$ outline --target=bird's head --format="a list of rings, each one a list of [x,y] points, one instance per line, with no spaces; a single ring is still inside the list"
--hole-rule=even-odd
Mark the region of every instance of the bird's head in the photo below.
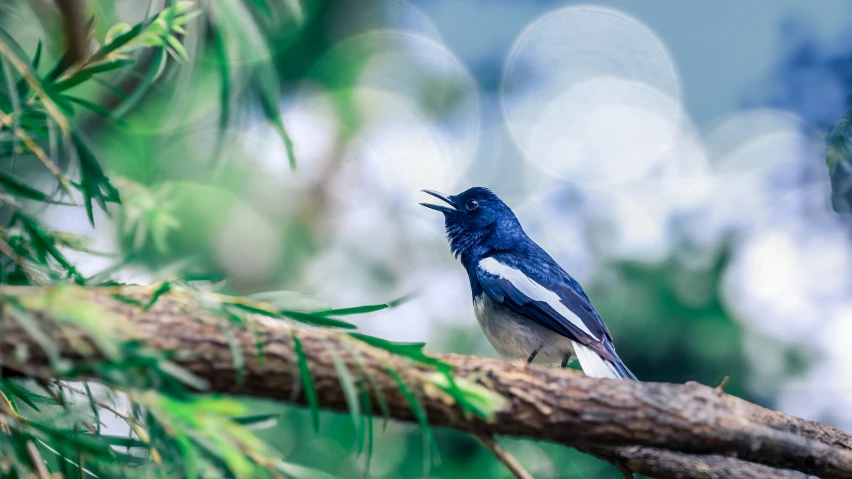
[[[443,201],[447,205],[439,205],[427,203],[420,203],[425,207],[442,212],[445,218],[445,226],[453,253],[457,255],[484,254],[490,249],[498,248],[503,244],[513,239],[518,233],[523,234],[517,219],[509,207],[496,195],[485,187],[474,187],[451,197],[431,190],[424,190],[424,192]]]

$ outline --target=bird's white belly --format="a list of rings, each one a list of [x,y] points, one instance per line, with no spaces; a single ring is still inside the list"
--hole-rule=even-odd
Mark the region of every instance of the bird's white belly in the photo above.
[[[534,362],[538,363],[559,364],[567,354],[573,354],[573,345],[570,339],[556,333],[542,325],[519,314],[492,299],[487,294],[483,293],[474,298],[473,304],[476,317],[479,324],[487,338],[502,358],[513,360],[522,359],[526,360],[533,351],[540,348],[539,352],[536,356]]]

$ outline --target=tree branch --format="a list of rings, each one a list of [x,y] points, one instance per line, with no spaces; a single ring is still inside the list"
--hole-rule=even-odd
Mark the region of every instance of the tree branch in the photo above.
[[[693,382],[682,385],[594,379],[569,370],[535,367],[524,368],[508,362],[457,355],[437,356],[455,367],[455,377],[483,386],[505,398],[505,403],[489,423],[465,413],[442,389],[435,387],[435,370],[371,346],[343,333],[297,329],[321,407],[342,411],[348,407],[329,348],[329,344],[351,370],[361,370],[386,400],[392,418],[407,421],[415,420],[410,404],[387,369],[393,368],[412,392],[419,397],[432,425],[452,428],[477,435],[497,434],[543,440],[578,448],[616,464],[620,469],[664,478],[777,477],[803,477],[792,472],[772,468],[792,469],[826,478],[852,476],[852,436],[831,427],[769,410]],[[209,391],[305,403],[291,329],[285,322],[261,317],[251,318],[253,332],[231,331],[243,352],[245,379],[237,384],[238,373],[227,338],[222,333],[223,320],[211,314],[190,295],[177,291],[161,296],[149,310],[115,299],[116,292],[148,305],[151,290],[139,287],[103,288],[73,288],[79,300],[100,309],[105,321],[125,321],[133,327],[121,333],[159,351],[177,351],[175,362],[209,382]],[[47,357],[35,340],[6,313],[11,297],[18,305],[37,304],[31,311],[48,337],[52,338],[64,357],[82,359],[79,347],[82,341],[97,350],[84,331],[55,326],[62,323],[43,288],[0,287],[5,312],[0,323],[0,357],[4,371],[34,377],[53,377]],[[26,360],[19,359],[22,346],[30,352]],[[262,344],[263,358],[259,361],[257,343]],[[375,400],[373,414],[382,414]]]
[[[503,448],[492,435],[486,435],[480,434],[475,436],[494,456],[506,466],[516,479],[534,479],[514,457]]]

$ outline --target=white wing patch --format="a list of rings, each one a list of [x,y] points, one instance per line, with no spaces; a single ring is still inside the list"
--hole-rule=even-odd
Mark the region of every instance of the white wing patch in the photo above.
[[[536,282],[519,270],[506,265],[493,258],[489,257],[481,260],[477,265],[488,273],[498,276],[508,281],[519,291],[532,300],[544,302],[553,308],[556,312],[569,321],[575,326],[596,340],[601,340],[593,334],[580,318],[562,303],[560,297],[554,292]]]
[[[575,341],[572,341],[575,353],[585,374],[590,377],[618,379],[623,379],[611,362],[601,357],[591,349],[586,346]]]

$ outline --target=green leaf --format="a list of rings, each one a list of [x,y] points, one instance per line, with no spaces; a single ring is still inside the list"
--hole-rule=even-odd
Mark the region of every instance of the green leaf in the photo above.
[[[22,46],[16,41],[16,39],[0,26],[0,40],[8,46],[12,51],[11,53],[18,58],[23,60],[30,64],[32,63],[29,58]]]
[[[94,417],[96,426],[96,430],[97,434],[101,435],[101,422],[99,408],[93,395],[90,387],[88,381],[84,381],[84,386],[88,401]]]
[[[327,303],[320,299],[305,295],[299,292],[293,291],[281,290],[279,291],[270,291],[251,294],[245,297],[253,300],[266,303],[278,309],[295,312],[314,313],[330,309]]]
[[[409,389],[396,371],[389,365],[386,369],[388,373],[394,380],[409,404],[420,426],[423,436],[423,451],[424,469],[423,473],[424,477],[428,477],[432,460],[431,451],[433,447],[437,452],[437,445],[435,442],[434,436],[425,411],[420,402]]]
[[[336,477],[327,473],[311,468],[291,463],[280,462],[276,465],[276,469],[288,477],[296,479],[337,479]]]
[[[185,61],[189,58],[186,50],[179,40],[173,36],[170,35],[166,37],[168,43],[171,48],[175,53],[174,57],[178,60]]]
[[[315,315],[328,316],[341,316],[348,315],[363,314],[377,311],[395,307],[409,300],[413,295],[407,295],[387,303],[368,305],[346,308],[325,310],[314,313]]]
[[[248,8],[242,2],[216,1],[213,18],[217,30],[222,32],[223,39],[229,58],[258,58],[262,59],[251,67],[251,91],[258,96],[265,117],[274,127],[283,141],[288,157],[291,169],[295,169],[296,163],[293,144],[282,121],[280,109],[280,82],[268,45]]]
[[[368,477],[372,457],[374,433],[373,428],[373,420],[372,413],[369,417],[366,414],[362,415],[363,428],[365,439],[362,443],[358,445],[358,453],[361,454],[361,445],[366,443],[364,474],[364,478]],[[362,378],[362,383],[366,386],[361,388],[362,408],[365,411],[371,411],[371,403],[367,385],[369,384],[365,378]]]
[[[281,413],[276,413],[272,414],[266,414],[247,416],[233,418],[232,420],[238,424],[242,425],[252,430],[264,429],[275,426],[281,417]]]
[[[149,446],[140,440],[132,437],[99,434],[96,435],[97,441],[110,446],[124,447],[127,448],[146,448]]]
[[[96,60],[104,57],[108,54],[118,49],[137,37],[143,30],[153,19],[137,24],[115,37],[108,43],[99,49],[93,57]]]
[[[120,203],[119,191],[112,185],[95,156],[76,131],[72,130],[71,135],[72,142],[76,149],[80,165],[80,183],[77,188],[83,193],[87,213],[90,223],[94,226],[92,203],[93,200],[98,202],[103,210],[107,213],[106,202]]]
[[[149,66],[145,73],[141,76],[137,85],[131,93],[127,96],[126,100],[114,109],[113,113],[115,117],[120,118],[124,117],[136,108],[152,89],[157,78],[165,66],[167,55],[164,48],[158,47],[153,49]]]
[[[41,201],[45,201],[49,200],[48,195],[39,191],[4,173],[0,172],[0,187],[1,187],[11,194],[24,197],[30,199]]]
[[[294,342],[294,348],[297,358],[299,373],[305,392],[305,396],[309,407],[311,411],[312,421],[315,432],[319,432],[319,406],[318,397],[314,385],[312,376],[307,363],[307,358],[304,352],[302,344],[295,329],[292,333],[292,338]]]
[[[106,34],[104,41],[105,45],[109,45],[120,35],[126,33],[131,30],[130,24],[122,23],[118,23],[109,29]]]
[[[102,440],[103,436],[97,436],[89,434],[84,434],[72,429],[62,429],[29,420],[27,425],[49,436],[52,442],[77,450],[82,453],[107,458],[112,457],[109,439]]]
[[[326,327],[336,327],[346,329],[357,329],[357,326],[351,324],[346,322],[329,318],[326,318],[324,314],[316,313],[305,313],[297,311],[282,311],[270,304],[262,301],[258,301],[251,297],[235,297],[220,295],[220,300],[224,303],[237,307],[251,313],[259,314],[277,319],[285,317],[307,324]]]
[[[85,277],[79,273],[75,267],[67,260],[57,248],[55,239],[34,219],[26,215],[16,212],[15,219],[20,222],[29,235],[32,247],[35,251],[39,260],[46,265],[46,256],[48,255],[54,258],[76,281],[81,284],[85,281]]]
[[[35,51],[31,65],[34,72],[38,69],[40,63],[42,50],[42,42],[40,38],[37,43],[36,51]]]
[[[242,349],[234,334],[226,327],[217,323],[220,331],[227,341],[232,355],[235,372],[235,381],[237,385],[242,384],[245,378],[246,371],[245,368],[245,361]]]
[[[393,342],[374,337],[356,333],[350,333],[351,336],[373,346],[397,355],[409,358],[420,363],[434,367],[439,374],[432,378],[432,382],[454,398],[461,409],[465,411],[471,412],[484,419],[490,419],[503,405],[503,398],[482,387],[472,383],[457,380],[452,375],[452,365],[426,354],[423,350],[425,343],[403,343]]]
[[[501,410],[507,400],[499,394],[476,383],[460,378],[454,378],[448,374],[436,373],[428,378],[430,382],[449,394],[455,399],[462,410],[472,412],[486,421],[492,419],[497,412]]]
[[[150,299],[143,309],[146,311],[150,310],[163,295],[167,293],[171,290],[171,282],[167,281],[163,281],[157,289],[155,290]]]
[[[349,335],[374,347],[382,349],[396,355],[407,357],[421,363],[435,367],[438,371],[451,371],[452,367],[448,364],[436,358],[426,355],[423,350],[425,343],[410,343],[394,342],[370,336],[357,333],[349,333]]]
[[[97,77],[93,77],[92,80],[107,89],[117,97],[123,100],[127,100],[128,96],[125,92],[120,89],[107,81]]]
[[[366,372],[366,366],[362,356],[360,350],[353,345],[346,341],[339,343],[348,351],[358,367],[358,371],[362,382],[366,382],[375,397],[383,416],[383,428],[385,431],[390,418],[390,410],[385,397],[381,389],[372,376]],[[372,415],[372,409],[368,407],[363,409],[364,412]]]
[[[293,143],[286,129],[281,117],[280,106],[280,87],[278,84],[278,78],[273,66],[262,63],[253,83],[256,91],[260,99],[261,106],[267,120],[272,123],[284,143],[291,169],[295,171],[296,165],[296,161]]]
[[[210,386],[206,381],[187,370],[168,360],[162,360],[157,365],[159,370],[177,380],[187,386],[199,391],[205,390]]]
[[[7,300],[6,304],[10,306],[6,311],[10,312],[12,316],[21,327],[41,348],[50,361],[51,365],[55,368],[60,364],[61,357],[57,346],[53,342],[41,329],[37,323],[35,317],[17,303]]]
[[[14,168],[17,157],[18,146],[20,141],[19,136],[16,132],[20,129],[20,121],[22,116],[21,99],[21,95],[15,84],[12,70],[6,57],[0,57],[0,61],[2,65],[3,76],[6,78],[9,100],[12,107],[13,121],[11,126],[12,132],[11,136],[12,138],[11,151],[10,168]]]
[[[350,323],[325,317],[320,315],[308,313],[304,313],[293,311],[281,311],[280,314],[303,323],[317,326],[338,328],[345,329],[357,329],[357,326]]]
[[[353,421],[353,427],[357,429],[359,425],[361,413],[357,387],[350,372],[345,363],[340,356],[331,343],[326,342],[325,346],[332,360],[343,390],[345,399]]]
[[[194,479],[199,477],[199,460],[197,450],[188,436],[181,431],[174,431],[174,438],[183,458],[184,476],[187,479]]]
[[[230,123],[231,107],[233,91],[232,85],[233,81],[233,77],[232,66],[229,57],[228,47],[219,28],[214,28],[212,32],[214,46],[218,62],[220,79],[220,112],[218,126],[219,132],[216,136],[216,143],[214,148],[212,161],[214,165],[219,165],[220,158],[222,151],[222,146],[226,136],[224,133]]]
[[[40,401],[35,399],[38,395],[18,386],[10,380],[5,378],[0,378],[0,389],[18,398],[23,402],[36,411],[40,411],[36,403]],[[44,397],[43,398],[48,399],[54,404],[56,402],[49,398]]]
[[[31,69],[34,74],[36,73],[40,63],[42,50],[42,42],[40,38],[39,40],[31,64]],[[20,78],[17,83],[15,89],[19,97],[26,97],[30,92],[28,83],[24,78]]]
[[[121,125],[125,124],[123,120],[114,116],[112,112],[106,108],[100,105],[81,98],[68,95],[60,95],[63,99],[80,105],[91,111],[116,123]]]
[[[125,66],[134,64],[137,61],[133,59],[119,59],[117,60],[109,61],[95,64],[89,67],[83,69],[75,73],[71,76],[65,79],[52,84],[52,90],[58,93],[67,90],[84,82],[92,78],[95,74],[107,72],[121,68]]]

